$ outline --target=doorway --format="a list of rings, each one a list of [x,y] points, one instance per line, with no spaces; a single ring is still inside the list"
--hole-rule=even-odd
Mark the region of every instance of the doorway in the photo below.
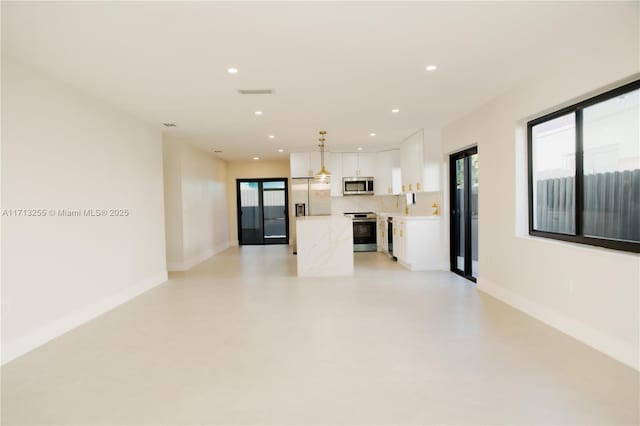
[[[479,184],[477,147],[473,147],[450,156],[450,186],[451,214],[450,247],[451,271],[475,282],[479,273],[478,250],[478,196]]]
[[[236,183],[237,195],[237,216],[239,245],[289,244],[288,207],[288,183],[287,178],[271,178],[269,179],[237,179]]]

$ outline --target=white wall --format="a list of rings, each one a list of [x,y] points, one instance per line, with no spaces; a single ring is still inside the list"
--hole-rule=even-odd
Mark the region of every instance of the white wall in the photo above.
[[[3,57],[2,62],[2,209],[128,209],[129,215],[124,217],[2,217],[2,361],[6,362],[156,285],[166,280],[162,174],[161,132],[68,86]]]
[[[639,369],[640,299],[640,257],[635,254],[529,237],[527,233],[526,156],[524,152],[525,137],[524,127],[527,120],[589,96],[596,90],[640,71],[640,53],[637,16],[631,16],[611,27],[612,42],[593,47],[592,55],[573,57],[548,72],[522,84],[460,120],[449,125],[443,132],[443,152],[450,153],[474,144],[478,144],[480,185],[479,200],[479,240],[480,272],[478,288],[635,368]]]
[[[183,227],[182,212],[182,192],[181,157],[182,150],[180,144],[171,141],[165,136],[163,139],[163,161],[165,224],[166,246],[166,256],[168,269],[181,269],[184,261]]]
[[[167,262],[169,270],[186,270],[198,263],[229,247],[229,230],[226,188],[227,166],[226,162],[184,140],[177,139],[169,135],[165,135],[164,142],[165,200],[167,247]]]

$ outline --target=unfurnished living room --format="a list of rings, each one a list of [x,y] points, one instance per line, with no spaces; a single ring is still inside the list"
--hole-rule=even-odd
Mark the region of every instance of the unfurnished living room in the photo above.
[[[429,2],[1,1],[1,424],[15,425],[640,425],[640,1]]]

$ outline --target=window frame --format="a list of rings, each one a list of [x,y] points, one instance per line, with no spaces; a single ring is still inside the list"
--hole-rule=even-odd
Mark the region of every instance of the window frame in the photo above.
[[[583,110],[588,107],[608,100],[640,88],[640,80],[636,80],[580,102],[550,113],[530,121],[527,124],[528,199],[529,227],[529,236],[541,237],[575,243],[584,244],[622,251],[640,253],[640,242],[616,240],[596,237],[585,236],[583,230],[584,189],[583,184]],[[575,174],[574,178],[575,188],[575,209],[574,213],[575,235],[564,234],[534,229],[533,182],[533,146],[532,133],[533,127],[540,124],[574,112],[576,125],[575,144]]]

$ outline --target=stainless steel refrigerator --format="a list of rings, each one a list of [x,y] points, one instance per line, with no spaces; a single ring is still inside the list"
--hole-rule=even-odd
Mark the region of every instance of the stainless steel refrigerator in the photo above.
[[[303,216],[331,215],[331,199],[330,184],[327,182],[319,182],[309,178],[295,178],[291,180],[291,192],[292,196],[291,209],[292,224],[291,228],[292,232],[291,234],[293,245],[293,252],[297,253],[296,232],[295,228],[296,221],[296,217]]]

